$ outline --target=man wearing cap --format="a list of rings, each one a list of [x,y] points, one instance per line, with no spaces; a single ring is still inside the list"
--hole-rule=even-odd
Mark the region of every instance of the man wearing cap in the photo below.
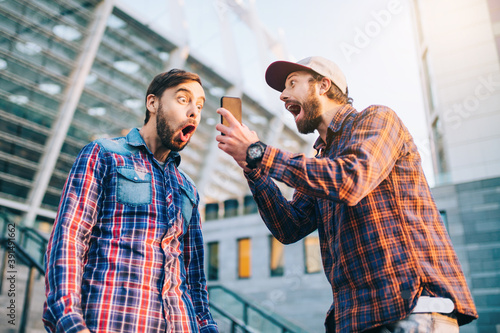
[[[298,130],[305,134],[318,130],[319,136],[314,146],[318,153],[314,159],[301,154],[293,154],[261,142],[255,132],[238,123],[223,107],[217,111],[229,120],[229,127],[219,124],[215,127],[224,134],[217,136],[219,148],[231,155],[243,169],[263,220],[273,235],[284,244],[294,243],[317,229],[319,234],[324,271],[332,287],[333,303],[328,313],[325,325],[327,332],[458,332],[458,325],[464,325],[477,318],[477,313],[460,265],[432,196],[421,166],[420,156],[410,134],[394,111],[384,106],[371,106],[359,113],[352,107],[344,75],[336,64],[321,57],[309,57],[296,63],[281,61],[274,62],[267,68],[266,81],[274,89],[280,91],[286,109],[293,114]],[[272,178],[295,188],[294,198],[290,201],[283,197]]]

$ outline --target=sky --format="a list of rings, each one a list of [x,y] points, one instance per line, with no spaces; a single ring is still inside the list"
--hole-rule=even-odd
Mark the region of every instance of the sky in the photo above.
[[[270,31],[283,31],[285,43],[289,52],[298,60],[313,55],[321,55],[334,61],[340,66],[347,78],[350,96],[354,99],[354,108],[361,110],[373,104],[381,104],[390,107],[400,116],[412,135],[422,155],[424,170],[431,183],[433,182],[431,157],[429,151],[425,114],[419,72],[416,45],[410,1],[404,0],[354,0],[350,1],[328,0],[288,1],[283,0],[267,1],[257,1],[258,14]]]
[[[422,157],[424,171],[431,185],[433,184],[432,168],[421,85],[419,75],[416,46],[410,0],[243,0],[239,0],[247,7],[254,1],[256,14],[268,32],[282,42],[288,59],[295,61],[314,55],[320,55],[336,62],[347,77],[350,97],[354,100],[353,106],[359,111],[373,104],[381,104],[392,108],[401,118],[414,138]],[[264,80],[265,67],[273,61],[282,59],[270,57],[263,59],[256,45],[257,41],[249,28],[235,15],[226,15],[237,50],[236,54],[229,53],[221,35],[221,25],[217,17],[228,8],[222,0],[182,0],[184,21],[177,18],[168,0],[117,0],[117,3],[131,8],[148,24],[157,31],[163,31],[173,38],[185,38],[193,54],[200,55],[215,69],[221,72],[228,72],[227,64],[233,61],[235,55],[244,80],[244,88],[253,93],[252,97],[259,98],[265,94],[273,94],[277,102],[280,94],[270,91]],[[173,23],[187,25],[189,33],[184,36]],[[290,116],[283,110],[284,117]]]

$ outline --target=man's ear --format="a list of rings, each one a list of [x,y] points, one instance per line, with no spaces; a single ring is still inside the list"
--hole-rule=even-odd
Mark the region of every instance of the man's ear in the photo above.
[[[319,91],[320,95],[324,94],[329,91],[330,87],[331,87],[332,83],[330,79],[326,77],[323,77],[319,83],[320,84],[319,89]]]
[[[157,97],[153,94],[149,94],[146,99],[146,108],[152,113],[157,113],[158,103]]]

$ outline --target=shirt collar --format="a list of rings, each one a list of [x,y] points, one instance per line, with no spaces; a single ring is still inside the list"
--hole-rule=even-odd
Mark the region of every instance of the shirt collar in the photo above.
[[[334,116],[328,128],[327,139],[326,144],[321,137],[318,137],[314,144],[314,149],[318,150],[326,148],[327,145],[333,135],[340,131],[345,120],[351,113],[356,111],[350,104],[346,104],[342,106]]]
[[[143,146],[150,155],[154,156],[153,154],[147,146],[145,142],[140,133],[138,128],[134,128],[127,134],[126,139],[127,144],[128,144],[135,147],[139,147]],[[172,158],[176,166],[180,166],[179,165],[181,161],[181,157],[179,153],[175,151],[171,151],[168,156],[167,160]]]

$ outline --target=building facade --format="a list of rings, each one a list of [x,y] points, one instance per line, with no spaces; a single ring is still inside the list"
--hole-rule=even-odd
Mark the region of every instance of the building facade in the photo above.
[[[164,29],[150,22],[146,24],[134,10],[126,5],[127,1],[74,1],[70,2],[38,1],[1,1],[0,6],[0,26],[2,37],[0,44],[0,206],[19,212],[23,225],[34,226],[50,222],[55,216],[61,190],[76,155],[85,144],[96,138],[123,136],[132,128],[141,126],[145,118],[144,95],[148,84],[156,74],[176,67],[197,73],[201,76],[207,96],[202,122],[188,147],[182,152],[183,168],[198,185],[203,201],[207,203],[242,197],[247,190],[242,174],[232,165],[232,161],[217,149],[215,125],[221,117],[216,113],[222,95],[242,97],[245,112],[243,121],[256,126],[259,135],[279,146],[298,151],[306,144],[293,127],[283,123],[275,105],[258,102],[243,86],[244,80],[228,66],[219,70],[210,65],[208,60],[186,47],[186,40],[180,37],[188,33],[182,25],[171,35]],[[177,1],[168,1],[175,19],[167,21],[170,25],[180,24],[185,8]],[[220,7],[212,6],[213,21],[228,21],[225,16],[234,15],[231,11],[216,12]],[[270,42],[267,37],[261,44],[264,50]],[[231,1],[221,2],[230,7]]]
[[[244,105],[244,122],[252,125],[265,142],[292,152],[308,151],[312,144],[296,133],[294,126],[281,121],[282,104],[256,97],[239,67],[237,46],[227,24],[236,21],[254,37],[242,39],[247,43],[254,43],[252,58],[262,60],[260,73],[275,58],[287,58],[280,43],[261,27],[253,11],[242,2],[234,0],[214,1],[164,1],[172,15],[167,27],[151,21],[132,5],[134,1],[89,0],[51,1],[0,1],[0,198],[0,208],[13,216],[19,223],[49,232],[56,212],[62,187],[76,155],[85,144],[96,138],[121,136],[144,122],[144,92],[154,75],[174,67],[181,67],[201,75],[207,98],[202,122],[190,144],[182,153],[182,167],[196,182],[203,201],[207,277],[210,285],[221,285],[246,296],[270,312],[282,315],[310,332],[322,332],[324,316],[332,301],[331,289],[322,271],[318,238],[314,233],[302,241],[285,247],[272,238],[259,216],[239,167],[217,148],[215,125],[219,120],[216,110],[223,95],[240,96]],[[500,143],[500,4],[494,0],[469,0],[447,1],[413,0],[417,42],[427,109],[427,117],[432,146],[436,185],[433,192],[463,266],[480,314],[480,320],[463,328],[463,332],[491,332],[500,329]],[[188,44],[189,30],[184,24],[186,9],[182,6],[190,6],[190,14],[211,15],[217,26],[225,67],[215,64],[205,56],[190,49]],[[292,195],[289,188],[281,187],[286,196]]]
[[[433,157],[435,185],[433,191],[438,207],[446,221],[452,241],[457,251],[479,312],[479,320],[463,328],[463,332],[500,332],[500,148],[500,16],[500,2],[493,0],[473,0],[441,1],[413,0],[422,82],[426,101],[427,121]]]
[[[281,260],[294,261],[293,256],[303,256],[301,247],[296,248],[294,254],[282,256],[283,248],[273,242],[273,281],[265,272],[269,264],[262,255],[266,255],[270,234],[265,230],[248,195],[249,191],[241,170],[231,158],[217,148],[215,124],[221,120],[216,112],[222,95],[242,97],[244,112],[243,121],[255,127],[260,137],[276,146],[296,152],[305,150],[311,144],[299,136],[295,128],[281,121],[282,106],[265,100],[246,88],[245,78],[239,73],[233,57],[236,53],[227,32],[227,22],[246,22],[255,37],[253,49],[260,50],[262,57],[285,57],[279,51],[278,42],[256,23],[258,19],[237,1],[198,2],[181,4],[177,1],[165,1],[172,14],[168,22],[150,22],[133,7],[134,2],[105,0],[37,1],[0,1],[0,139],[0,209],[21,225],[35,228],[46,233],[50,232],[66,177],[80,149],[95,138],[125,136],[131,128],[142,126],[145,116],[144,95],[149,83],[155,75],[172,68],[181,68],[200,74],[207,98],[200,125],[188,147],[181,152],[182,160],[181,167],[197,184],[208,220],[214,216],[213,207],[223,202],[227,204],[215,216],[223,221],[206,223],[207,251],[221,263],[218,270],[211,264],[211,283],[224,285],[242,294],[256,294],[255,303],[263,303],[270,313],[276,308],[287,305],[304,286],[313,285],[314,290],[325,284],[318,261],[311,265],[310,278],[302,279],[302,273],[285,269]],[[205,57],[189,49],[186,38],[189,32],[183,23],[185,10],[184,6],[190,6],[189,13],[198,11],[205,17],[211,13],[211,22],[219,22],[220,36],[228,46],[226,67],[218,68]],[[319,251],[314,239],[307,252],[314,262],[318,260]],[[329,303],[316,306],[322,311],[302,311],[305,316],[324,315]],[[248,265],[239,267],[239,273],[233,272],[237,252]],[[256,246],[263,248],[263,253],[255,252]],[[234,235],[236,243],[230,247]],[[164,23],[170,24],[170,29],[165,28]],[[234,251],[238,244],[241,252]],[[223,218],[238,215],[243,217]]]

